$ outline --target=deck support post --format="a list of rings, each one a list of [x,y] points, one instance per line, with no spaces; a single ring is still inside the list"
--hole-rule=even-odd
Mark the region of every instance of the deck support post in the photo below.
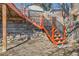
[[[6,52],[7,48],[7,31],[6,27],[7,23],[6,24],[7,20],[7,16],[6,11],[7,13],[6,8],[6,4],[2,4],[2,37],[3,35],[2,44],[2,52]]]

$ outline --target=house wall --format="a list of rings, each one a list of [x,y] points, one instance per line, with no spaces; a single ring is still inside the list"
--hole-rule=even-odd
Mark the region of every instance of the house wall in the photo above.
[[[7,24],[7,40],[9,40],[11,39],[9,39],[11,34],[13,34],[11,35],[15,38],[13,39],[20,39],[22,37],[26,37],[30,35],[30,34],[33,35],[33,29],[38,29],[32,25],[32,24],[28,22],[18,21],[9,21],[8,19]],[[0,43],[2,39],[2,22],[0,20]]]

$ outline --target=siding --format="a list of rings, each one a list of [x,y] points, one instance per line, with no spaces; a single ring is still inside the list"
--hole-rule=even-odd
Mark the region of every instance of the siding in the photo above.
[[[20,37],[20,35],[27,36],[30,35],[30,34],[33,35],[33,29],[38,29],[32,25],[31,23],[28,22],[22,22],[21,20],[19,23],[15,22],[13,24],[12,21],[7,21],[7,38],[9,38],[9,35],[10,33],[13,33],[14,38],[17,38],[18,39],[18,38],[21,38],[22,36]],[[0,20],[0,42],[2,38],[2,25]],[[18,37],[18,38],[17,37]]]

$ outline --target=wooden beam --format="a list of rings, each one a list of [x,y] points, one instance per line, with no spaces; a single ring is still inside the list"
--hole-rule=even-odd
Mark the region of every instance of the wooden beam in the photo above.
[[[17,20],[15,21],[20,20],[24,20],[22,18],[16,17],[18,18],[11,17],[7,19],[12,20]]]
[[[7,18],[6,11],[7,13],[6,8],[6,4],[3,4],[2,7],[2,31],[3,35],[2,46],[2,52],[5,52],[7,49],[7,37],[6,32],[7,34],[6,30],[6,26]]]

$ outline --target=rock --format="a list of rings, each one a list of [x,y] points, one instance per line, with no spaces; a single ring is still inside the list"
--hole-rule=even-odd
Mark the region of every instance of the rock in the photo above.
[[[72,48],[68,48],[66,49],[71,52],[75,49]]]
[[[74,52],[70,55],[73,56],[78,56],[78,53],[76,52]]]
[[[54,56],[58,56],[59,55],[57,51],[56,53],[52,54]]]
[[[14,41],[14,37],[10,35],[11,36],[7,36],[7,43],[12,43]]]
[[[14,54],[9,54],[9,56],[12,56]]]
[[[52,51],[51,53],[50,51],[46,53],[49,57],[50,56],[52,55]]]
[[[17,34],[15,38],[17,40],[21,38],[21,35],[19,34]]]
[[[60,53],[59,56],[63,56],[65,54]]]
[[[63,51],[62,49],[58,51],[61,55],[62,54],[64,53],[64,49]]]

